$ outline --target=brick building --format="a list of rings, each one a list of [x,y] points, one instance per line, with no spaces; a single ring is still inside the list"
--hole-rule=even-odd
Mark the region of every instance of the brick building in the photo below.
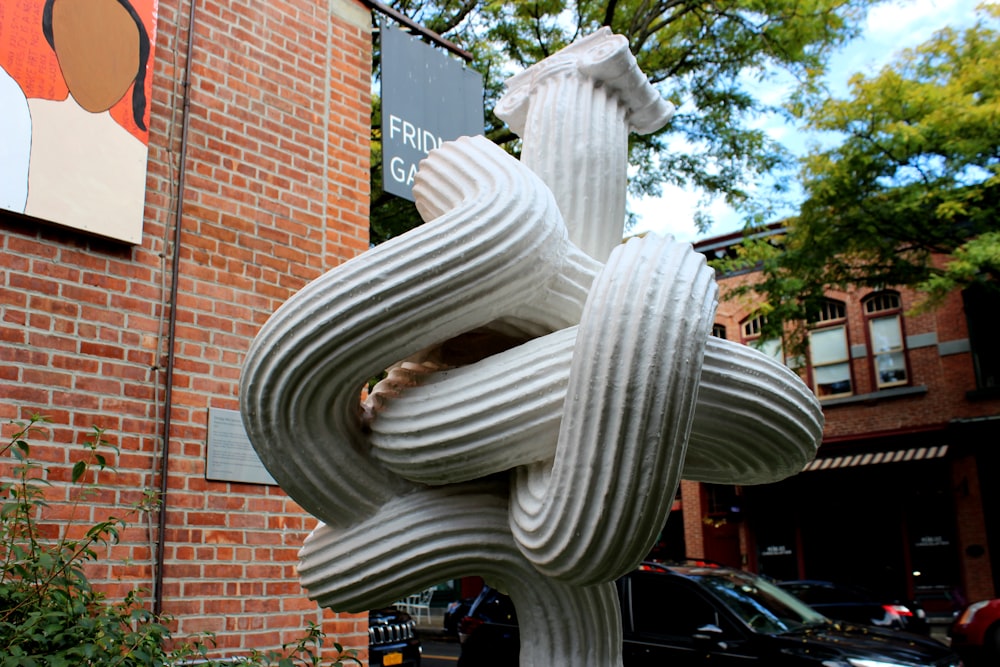
[[[348,647],[367,649],[366,617],[325,615],[303,595],[296,576],[297,551],[314,522],[275,486],[206,478],[209,413],[238,409],[237,385],[244,353],[265,318],[305,283],[368,247],[371,13],[355,0],[254,2],[160,0],[151,4],[155,16],[145,198],[140,240],[134,244],[112,240],[0,209],[0,417],[9,436],[9,421],[42,412],[53,420],[45,435],[33,438],[34,451],[59,478],[94,425],[105,430],[105,437],[119,447],[116,476],[101,476],[107,491],[82,508],[83,519],[100,520],[136,498],[141,489],[166,490],[163,515],[134,525],[91,574],[113,592],[139,586],[177,621],[176,636],[213,631],[222,656],[269,648],[299,637],[309,621],[324,619],[324,629]]]
[[[1000,367],[989,327],[998,299],[977,292],[952,295],[941,308],[924,314],[912,314],[920,296],[909,289],[830,291],[821,313],[810,324],[806,358],[786,358],[779,341],[763,341],[762,349],[794,367],[819,396],[827,423],[817,459],[798,475],[776,484],[738,488],[682,482],[683,528],[675,518],[671,532],[685,543],[686,555],[745,567],[781,579],[809,578],[851,582],[923,602],[929,612],[945,615],[962,602],[1000,595],[1000,495],[992,478],[1000,463]],[[721,300],[714,334],[748,344],[759,343],[759,306],[747,300]],[[712,259],[741,238],[738,234],[698,242],[694,248]],[[721,291],[757,279],[759,272],[719,276]]]

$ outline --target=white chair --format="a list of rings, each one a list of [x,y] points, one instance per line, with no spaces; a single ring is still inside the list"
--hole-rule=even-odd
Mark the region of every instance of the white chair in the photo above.
[[[434,590],[434,588],[430,588],[421,592],[407,596],[405,600],[398,602],[396,606],[400,607],[412,616],[418,625],[425,616],[428,623],[431,621],[430,605]]]

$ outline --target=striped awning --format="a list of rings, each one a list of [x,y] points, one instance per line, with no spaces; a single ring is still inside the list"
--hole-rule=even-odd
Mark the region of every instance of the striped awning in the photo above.
[[[818,457],[808,464],[802,471],[816,471],[868,465],[926,460],[944,457],[948,450],[948,445],[938,445],[940,446],[918,447],[905,449],[823,457]]]

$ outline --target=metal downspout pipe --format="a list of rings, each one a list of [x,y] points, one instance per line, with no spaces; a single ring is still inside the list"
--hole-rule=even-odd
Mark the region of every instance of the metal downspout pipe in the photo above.
[[[169,299],[168,346],[165,369],[164,413],[162,431],[162,449],[160,467],[159,510],[154,571],[154,589],[153,610],[158,616],[163,610],[163,573],[165,554],[170,435],[172,416],[172,390],[175,361],[177,309],[179,282],[180,251],[185,185],[185,169],[189,127],[191,67],[195,29],[196,0],[190,0],[188,23],[188,34],[183,85],[182,130],[179,152],[178,187],[172,255],[172,273]]]

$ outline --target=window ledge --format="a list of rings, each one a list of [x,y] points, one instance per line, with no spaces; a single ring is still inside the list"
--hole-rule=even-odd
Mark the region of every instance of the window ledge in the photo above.
[[[1000,387],[987,387],[966,392],[966,398],[971,401],[986,400],[1000,398]]]
[[[926,394],[928,390],[924,384],[919,386],[897,387],[876,392],[826,400],[820,399],[823,408],[828,407],[851,404],[866,403],[874,403],[885,400],[917,395]]]

